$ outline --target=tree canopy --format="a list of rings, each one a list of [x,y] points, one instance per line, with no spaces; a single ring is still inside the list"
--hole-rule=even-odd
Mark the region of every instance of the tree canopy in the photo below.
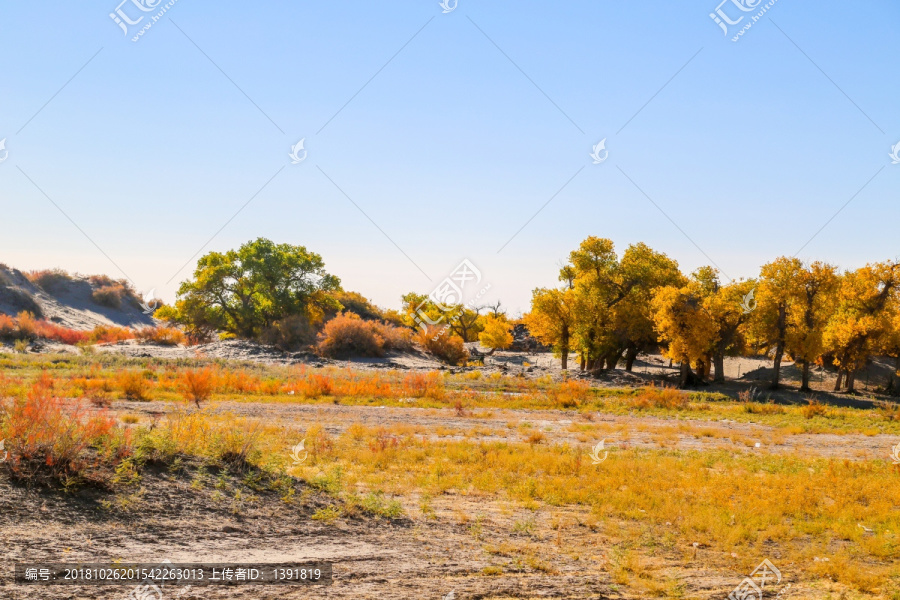
[[[331,294],[340,290],[340,279],[326,272],[322,257],[302,246],[274,243],[264,237],[244,244],[238,249],[225,252],[211,252],[200,258],[191,279],[182,283],[177,293],[177,300],[172,314],[166,315],[183,324],[191,331],[201,335],[214,331],[222,331],[244,338],[258,338],[287,318],[299,317],[309,322],[320,321],[326,311],[339,309],[340,305]]]

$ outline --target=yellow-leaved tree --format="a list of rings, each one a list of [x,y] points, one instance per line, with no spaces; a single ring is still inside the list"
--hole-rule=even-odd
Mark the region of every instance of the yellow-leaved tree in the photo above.
[[[810,366],[820,358],[824,349],[823,337],[826,325],[835,311],[840,280],[835,267],[821,262],[814,262],[808,265],[804,264],[797,274],[790,288],[787,317],[787,332],[785,338],[785,350],[789,357],[801,366],[801,384],[800,391],[809,391]]]
[[[703,306],[703,295],[700,286],[695,280],[683,287],[668,286],[658,289],[650,305],[656,330],[661,340],[666,346],[664,354],[669,358],[680,363],[680,387],[687,387],[691,382],[691,365],[702,361],[709,355],[709,350],[715,339],[715,326]]]
[[[568,356],[574,327],[575,307],[575,292],[571,289],[562,290],[558,289],[539,288],[533,291],[531,311],[524,315],[523,319],[530,333],[542,343],[553,347],[553,351],[561,356],[561,365],[563,370],[567,370]]]
[[[661,340],[668,345],[665,355],[681,364],[680,386],[685,387],[691,382],[690,366],[696,366],[696,377],[701,380],[708,378],[711,366],[715,364],[715,382],[724,382],[724,359],[726,355],[738,353],[744,346],[742,327],[748,317],[742,306],[743,301],[755,284],[751,281],[738,281],[725,285],[721,284],[716,271],[710,267],[702,267],[693,273],[687,285],[680,288],[669,286],[657,291],[651,306],[654,323]]]
[[[892,261],[872,264],[844,274],[838,294],[836,311],[825,328],[823,339],[826,353],[830,355],[833,363],[839,370],[835,391],[839,391],[843,386],[849,392],[853,392],[856,372],[865,366],[871,356],[884,347],[885,336],[889,336],[894,325],[892,307],[897,303],[900,290],[900,262]]]
[[[504,349],[508,348],[512,345],[513,339],[511,332],[511,327],[505,316],[501,314],[489,314],[482,318],[482,325],[483,329],[479,334],[479,340],[482,345],[490,349],[489,354],[490,356],[498,349]]]
[[[630,371],[638,353],[654,347],[657,341],[650,312],[650,301],[655,290],[668,285],[679,286],[684,284],[684,279],[675,261],[641,243],[630,245],[620,258],[616,255],[613,242],[604,238],[588,237],[570,255],[570,264],[561,269],[560,278],[574,288],[576,300],[575,345],[581,355],[583,368],[593,371],[605,368],[614,369],[624,355],[626,370]]]

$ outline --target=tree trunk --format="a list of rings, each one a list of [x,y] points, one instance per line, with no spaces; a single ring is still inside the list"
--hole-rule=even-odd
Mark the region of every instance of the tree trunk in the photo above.
[[[583,372],[585,371],[586,363],[585,357],[582,353],[580,356],[580,371]]]
[[[625,358],[626,362],[625,367],[626,372],[632,372],[633,365],[635,360],[638,353],[636,348],[630,348],[626,351]]]
[[[714,356],[715,368],[715,372],[714,383],[725,383],[724,362],[724,353],[720,353]]]
[[[889,382],[887,386],[887,390],[890,395],[895,396],[900,395],[900,355],[895,360],[895,371],[889,375]]]
[[[810,365],[808,361],[804,361],[802,364],[802,375],[801,386],[799,391],[804,392],[808,392],[812,390],[809,385],[810,375]]]
[[[682,361],[680,364],[680,387],[683,388],[689,387],[688,386],[690,374],[690,366],[688,361]]]
[[[839,370],[837,374],[837,378],[833,392],[837,392],[841,391],[843,379],[843,370]]]
[[[704,380],[705,368],[706,363],[704,359],[698,359],[696,367],[696,375],[699,379]]]
[[[772,382],[769,389],[776,390],[780,388],[780,374],[781,362],[783,357],[784,351],[783,345],[779,343],[776,347],[775,358],[774,356],[773,375]]]
[[[610,370],[615,370],[619,361],[620,361],[622,355],[621,351],[617,351],[609,354],[605,358],[606,368]]]
[[[847,377],[846,384],[846,389],[848,393],[855,393],[855,388],[856,370],[852,371],[849,371]]]

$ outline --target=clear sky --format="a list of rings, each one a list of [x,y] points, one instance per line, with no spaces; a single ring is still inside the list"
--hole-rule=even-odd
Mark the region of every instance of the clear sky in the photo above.
[[[19,2],[0,4],[0,139],[6,138],[0,171],[0,261],[21,269],[60,267],[72,271],[130,277],[137,288],[172,300],[178,283],[190,274],[198,250],[227,250],[257,237],[304,245],[323,256],[329,271],[382,306],[398,308],[401,293],[428,292],[465,257],[476,264],[491,287],[485,301],[502,300],[513,312],[526,310],[533,287],[556,285],[558,265],[588,234],[611,238],[620,250],[640,240],[676,259],[686,272],[712,261],[730,278],[754,276],[760,264],[784,254],[826,260],[845,268],[898,256],[900,169],[888,155],[900,139],[900,79],[896,70],[900,4],[893,0],[862,3],[777,1],[734,43],[730,38],[767,4],[753,0],[729,0],[719,8],[732,21],[745,17],[725,35],[710,17],[717,0],[646,1],[490,2],[461,1],[447,14],[436,0],[377,2],[177,2],[134,43],[130,38],[166,4],[128,0],[118,8],[132,22],[127,36],[110,17],[119,1]],[[593,165],[591,147],[606,138],[607,159]],[[302,137],[307,158],[293,165],[288,153]]]

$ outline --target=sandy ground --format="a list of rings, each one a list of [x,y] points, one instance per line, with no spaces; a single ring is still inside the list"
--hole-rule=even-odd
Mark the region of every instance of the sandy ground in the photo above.
[[[458,440],[477,429],[479,441],[522,441],[526,434],[509,424],[530,423],[529,431],[541,431],[547,444],[583,445],[587,449],[603,438],[609,447],[691,450],[727,450],[857,460],[888,459],[893,446],[900,443],[900,436],[880,434],[786,434],[771,426],[730,420],[710,421],[594,413],[576,417],[572,411],[477,409],[468,410],[468,416],[457,416],[454,409],[433,409],[273,403],[224,402],[217,402],[208,409],[215,413],[258,419],[290,429],[304,430],[314,424],[322,425],[330,435],[340,435],[353,423],[371,427],[399,425],[419,426],[432,432],[437,426],[453,433],[439,437],[431,433],[424,436],[430,439]],[[140,416],[145,423],[176,408],[172,403],[116,401],[113,406],[117,412]],[[587,435],[573,431],[573,425],[593,424],[598,427]]]
[[[139,492],[129,495],[126,507],[101,508],[99,491],[71,495],[19,488],[0,475],[0,541],[7,559],[0,585],[0,599],[125,600],[133,587],[73,586],[21,589],[10,582],[12,564],[18,561],[171,562],[296,563],[316,560],[334,562],[335,582],[329,587],[247,586],[164,590],[163,600],[237,598],[256,599],[343,598],[445,599],[452,591],[457,599],[479,598],[640,599],[611,580],[610,562],[614,542],[590,522],[586,507],[546,507],[533,512],[499,498],[490,500],[453,491],[432,500],[436,518],[424,518],[414,498],[404,498],[407,517],[397,520],[361,516],[329,524],[309,519],[313,511],[336,501],[297,482],[297,501],[286,505],[275,493],[242,489],[241,476],[228,474],[226,486],[211,475],[198,487],[195,469],[176,473],[153,471],[145,473]],[[759,424],[727,422],[705,423],[646,417],[595,415],[590,422],[599,427],[591,436],[607,435],[608,445],[708,449],[723,447],[741,452],[796,453],[858,460],[878,456],[900,440],[900,436],[780,436]],[[336,435],[352,423],[387,426],[399,423],[458,430],[458,437],[473,429],[496,431],[516,437],[521,433],[506,424],[528,422],[545,433],[548,442],[593,443],[579,440],[568,429],[574,415],[562,411],[478,410],[468,416],[456,416],[452,410],[230,402],[217,402],[212,410],[259,418],[300,429],[317,422]],[[659,536],[660,543],[644,567],[660,578],[677,578],[682,584],[685,598],[724,598],[742,578],[738,568],[723,568],[731,559],[638,522],[629,524],[637,535]],[[114,402],[114,411],[147,419],[173,408],[173,403]],[[793,584],[790,598],[826,598],[823,592]],[[691,435],[698,429],[715,429],[717,437]],[[541,571],[526,563],[529,556],[540,556]],[[501,575],[485,575],[484,568],[502,566]],[[532,523],[527,532],[516,532],[515,523]],[[243,500],[233,500],[238,489],[244,490]],[[215,500],[218,491],[224,491],[226,500]],[[154,595],[139,600],[158,600]]]
[[[38,311],[43,318],[68,328],[80,330],[87,330],[99,325],[113,325],[127,327],[138,327],[155,325],[155,321],[133,302],[125,301],[119,309],[100,305],[91,299],[92,287],[88,279],[83,276],[72,276],[71,280],[61,282],[53,290],[45,290],[31,282],[19,271],[0,264],[0,313],[14,315],[23,310]]]
[[[163,597],[147,596],[130,600],[350,598],[445,599],[452,591],[454,599],[561,598],[643,598],[611,580],[614,540],[591,523],[586,507],[545,507],[533,512],[503,499],[451,493],[432,499],[436,519],[423,517],[416,497],[402,499],[408,516],[398,521],[371,517],[338,520],[332,524],[309,519],[315,509],[336,502],[297,483],[300,500],[288,505],[275,495],[244,490],[244,501],[232,500],[242,485],[238,476],[229,478],[227,500],[218,499],[214,480],[192,488],[194,474],[146,473],[139,492],[129,497],[127,507],[101,508],[98,493],[74,496],[17,487],[0,474],[0,540],[6,559],[0,579],[0,600],[126,600],[133,587],[73,586],[24,589],[11,583],[12,564],[18,561],[239,562],[299,562],[318,560],[334,562],[335,583],[327,587],[198,587],[164,591]],[[886,459],[900,435],[789,435],[759,423],[711,422],[629,415],[575,415],[571,411],[475,409],[459,416],[454,410],[222,401],[210,406],[212,411],[262,419],[299,432],[316,423],[337,435],[355,422],[371,427],[401,424],[420,427],[433,439],[438,426],[444,439],[521,440],[526,433],[517,426],[525,422],[544,434],[546,443],[570,443],[589,447],[604,438],[609,449],[637,447],[786,454],[855,460]],[[644,566],[659,580],[679,580],[684,598],[723,599],[744,576],[734,560],[638,521],[625,524],[637,539],[644,535],[660,541]],[[306,364],[313,368],[344,365],[367,369],[433,369],[442,367],[423,354],[408,354],[363,361],[328,361],[305,353],[285,354],[273,349],[237,342],[220,342],[199,348],[165,348],[129,342],[100,349],[136,357],[217,358],[276,364]],[[550,354],[497,353],[475,369],[530,377],[559,376],[559,361]],[[617,372],[590,383],[600,386],[644,385],[675,372],[661,356],[642,357],[632,374]],[[735,359],[726,363],[729,374],[742,380],[704,389],[734,395],[766,379],[770,366],[767,360]],[[115,401],[112,408],[119,414],[133,414],[146,422],[176,407],[173,403]],[[793,583],[787,599],[833,598],[818,585]],[[850,405],[861,400],[825,392],[833,384],[827,372],[819,372],[820,399]],[[762,395],[780,402],[802,402],[805,396],[789,390],[769,394]],[[789,386],[795,381],[796,370],[789,363],[784,371]],[[515,526],[524,522],[531,524],[525,533]],[[540,569],[527,561],[540,556]],[[491,567],[502,567],[502,574],[492,575]]]

